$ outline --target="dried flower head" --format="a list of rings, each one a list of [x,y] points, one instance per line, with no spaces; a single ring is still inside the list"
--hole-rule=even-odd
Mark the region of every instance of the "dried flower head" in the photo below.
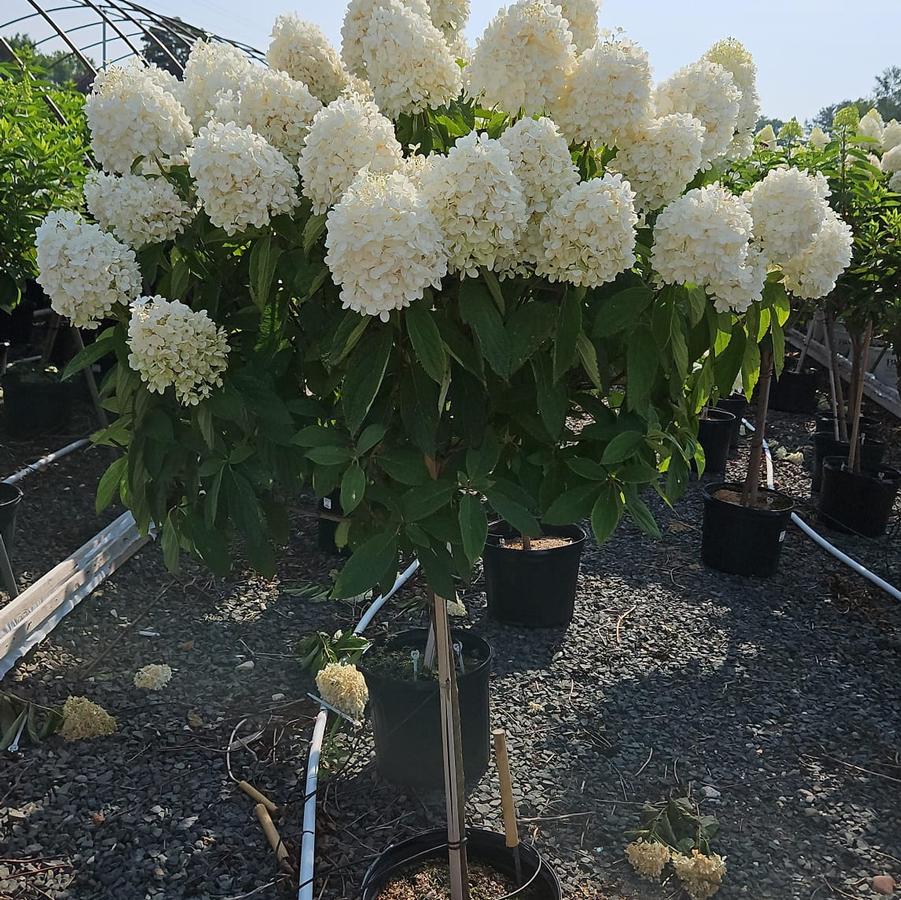
[[[670,850],[665,844],[654,842],[646,842],[642,838],[627,845],[625,852],[629,862],[634,870],[643,877],[652,880],[659,880],[663,870],[670,859]]]
[[[690,856],[682,855],[677,853],[672,855],[672,861],[673,867],[685,890],[693,900],[706,900],[718,892],[726,872],[725,859],[717,854],[705,855],[695,848]]]
[[[328,704],[344,713],[352,720],[358,721],[362,718],[369,695],[364,677],[354,664],[330,663],[317,673],[316,682],[318,693]]]
[[[170,682],[172,675],[172,671],[171,667],[165,664],[148,664],[136,671],[133,681],[135,687],[141,689],[158,691],[163,689]]]
[[[70,696],[65,702],[62,710],[63,722],[59,732],[64,739],[71,741],[111,735],[117,730],[117,723],[115,718],[110,715],[99,705],[84,697]]]

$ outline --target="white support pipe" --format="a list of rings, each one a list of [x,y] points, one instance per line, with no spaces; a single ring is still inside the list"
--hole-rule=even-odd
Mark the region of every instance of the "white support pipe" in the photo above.
[[[313,900],[316,816],[319,763],[328,715],[328,709],[322,705],[315,723],[309,750],[305,788],[300,856],[298,900]],[[361,635],[389,599],[414,575],[420,565],[417,558],[399,575],[391,589],[374,600],[367,609],[354,629],[353,635]]]
[[[901,591],[874,573],[832,544],[807,524],[798,514],[793,512],[791,516],[792,522],[798,527],[819,546],[838,560],[897,600],[901,602]],[[770,490],[774,489],[774,475],[772,459],[768,443],[764,438],[763,447],[766,455],[767,475],[767,483]],[[744,418],[742,423],[753,432],[755,428]]]
[[[42,470],[66,456],[90,444],[90,438],[84,438],[75,441],[58,450],[44,456],[4,479],[5,483],[14,484],[23,479],[28,475]]]

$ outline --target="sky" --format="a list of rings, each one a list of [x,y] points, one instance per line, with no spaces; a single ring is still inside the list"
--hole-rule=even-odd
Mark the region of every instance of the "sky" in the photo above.
[[[658,80],[698,57],[715,41],[728,35],[740,39],[753,53],[758,65],[763,114],[771,117],[809,119],[824,105],[870,93],[876,75],[889,65],[901,65],[901,0],[682,0],[603,0],[600,19],[602,28],[623,28],[629,36],[647,49]],[[339,0],[143,0],[146,5],[265,51],[272,23],[278,14],[291,11],[318,24],[333,41],[340,44],[340,28],[346,3]],[[472,13],[467,35],[472,43],[503,3],[498,0],[472,0]]]

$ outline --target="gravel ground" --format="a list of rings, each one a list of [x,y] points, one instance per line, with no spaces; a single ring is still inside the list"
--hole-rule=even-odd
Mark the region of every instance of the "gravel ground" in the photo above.
[[[634,879],[621,853],[643,803],[688,790],[723,827],[714,849],[727,856],[728,874],[720,896],[762,898],[874,897],[869,880],[885,871],[901,881],[901,806],[901,702],[898,691],[901,609],[791,530],[778,576],[763,582],[708,571],[699,561],[701,499],[695,485],[675,510],[656,509],[665,537],[652,542],[627,523],[604,548],[585,547],[575,622],[567,629],[531,633],[487,621],[480,582],[464,594],[473,626],[495,646],[491,724],[507,729],[523,824],[561,875],[565,896],[592,899],[678,897],[677,886],[651,887]],[[192,569],[173,579],[163,570],[156,547],[144,549],[4,680],[3,689],[51,705],[71,694],[89,695],[117,717],[120,731],[112,737],[72,744],[55,737],[0,764],[0,898],[210,898],[291,896],[290,878],[280,876],[247,800],[228,775],[249,780],[287,809],[281,834],[295,852],[305,759],[313,711],[292,652],[298,637],[355,621],[359,609],[302,597],[306,584],[324,584],[336,562],[315,550],[314,522],[298,510],[295,536],[272,583],[249,576],[217,582]],[[368,729],[328,743],[320,805],[317,898],[352,898],[369,861],[394,840],[442,820],[441,797],[407,795],[380,781],[373,767]],[[103,462],[86,453],[29,482],[28,543],[53,542],[61,526],[96,531],[88,486],[103,468]],[[896,518],[894,534],[879,542],[836,539],[881,573],[901,582]],[[500,828],[497,783],[489,771],[468,799],[472,822]],[[771,435],[788,450],[805,449],[813,421],[773,413]],[[151,695],[131,684],[135,668],[150,662],[171,664],[175,672],[169,688]],[[800,499],[810,495],[805,467],[777,461],[778,486]],[[393,604],[373,633],[396,628],[412,617]],[[74,531],[65,537],[66,553],[80,542]],[[421,594],[416,584],[400,600]]]

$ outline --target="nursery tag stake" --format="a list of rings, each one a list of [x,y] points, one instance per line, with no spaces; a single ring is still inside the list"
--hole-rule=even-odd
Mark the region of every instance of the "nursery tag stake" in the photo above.
[[[520,851],[519,846],[520,842],[518,829],[516,809],[512,791],[512,784],[505,730],[500,729],[493,731],[493,736],[500,787],[506,842],[506,847],[512,851],[516,875],[517,885],[522,885],[523,881]]]

